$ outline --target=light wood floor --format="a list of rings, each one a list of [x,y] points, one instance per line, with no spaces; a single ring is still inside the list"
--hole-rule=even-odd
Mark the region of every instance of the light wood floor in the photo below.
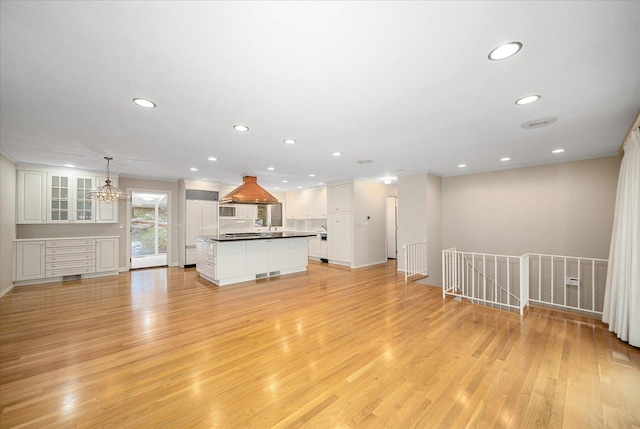
[[[443,301],[440,288],[404,282],[394,263],[356,270],[312,262],[307,273],[219,288],[198,278],[193,269],[165,268],[137,271],[108,278],[16,288],[0,300],[0,427],[32,427],[218,427],[222,428],[347,427],[399,428],[466,427],[563,427],[567,428],[640,427],[640,350],[621,342],[597,320],[534,308],[524,317],[448,299]]]

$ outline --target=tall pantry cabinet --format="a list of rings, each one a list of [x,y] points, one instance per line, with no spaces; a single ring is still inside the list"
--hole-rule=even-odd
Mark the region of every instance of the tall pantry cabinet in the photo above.
[[[345,265],[352,265],[353,261],[353,215],[352,211],[353,189],[353,183],[346,183],[335,185],[327,186],[327,235],[328,257],[329,262]]]

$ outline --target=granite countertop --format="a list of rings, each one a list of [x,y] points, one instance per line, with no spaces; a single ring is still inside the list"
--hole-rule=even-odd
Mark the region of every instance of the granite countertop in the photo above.
[[[230,233],[207,236],[203,236],[197,237],[209,241],[222,242],[233,241],[239,241],[267,239],[299,238],[310,237],[316,236],[318,233],[306,232],[252,232],[250,233]]]

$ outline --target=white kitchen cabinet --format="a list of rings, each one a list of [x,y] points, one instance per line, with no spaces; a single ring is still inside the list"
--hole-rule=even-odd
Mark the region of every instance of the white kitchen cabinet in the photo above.
[[[313,237],[309,238],[308,245],[308,255],[310,259],[319,260],[320,260],[321,256],[320,245],[320,237],[315,236],[317,237]]]
[[[16,281],[35,280],[45,278],[45,240],[39,241],[25,241],[15,243],[14,251],[16,255],[15,272],[14,278]]]
[[[74,175],[63,173],[48,173],[48,180],[47,205],[47,223],[95,223],[95,200],[86,194],[94,189],[95,176]]]
[[[257,219],[257,205],[251,204],[236,204],[236,218],[243,219]]]
[[[100,201],[96,199],[95,200],[96,209],[95,220],[96,223],[118,223],[118,201]],[[104,185],[107,178],[105,177],[96,177],[95,183],[95,187]],[[110,179],[113,186],[118,187],[118,179]]]
[[[351,184],[342,184],[340,185],[327,186],[327,212],[338,211],[347,211],[351,210],[352,204],[352,194],[351,190],[352,186]]]
[[[43,171],[34,171],[18,170],[17,195],[16,194],[17,205],[17,224],[37,224],[46,223],[47,215],[47,174]]]
[[[215,255],[216,279],[222,279],[244,277],[247,275],[247,250],[246,241],[238,241],[234,242],[220,242],[214,243]]]
[[[352,227],[351,212],[342,212],[329,212],[327,220],[327,236],[328,256],[329,262],[346,263],[350,264],[351,262],[353,228]]]
[[[119,269],[119,238],[115,236],[101,236],[95,237],[49,238],[40,240],[24,239],[18,239],[14,241],[15,262],[14,269],[14,281],[23,284],[31,284],[48,279],[54,279],[72,275],[85,275],[102,276],[117,273]]]
[[[288,239],[288,269],[294,271],[300,271],[300,268],[304,267],[305,271],[308,264],[308,242],[307,238],[295,238],[293,239]]]
[[[46,277],[61,277],[71,275],[96,273],[96,240],[93,238],[74,238],[72,239],[60,239],[46,240],[45,250],[46,254]]]
[[[311,219],[323,219],[327,217],[327,188],[322,188],[306,190],[309,192],[307,201],[308,201],[307,217]]]
[[[309,189],[298,191],[291,191],[286,193],[287,211],[287,219],[324,219],[327,215],[327,199],[326,188],[319,188],[317,189]]]
[[[95,240],[96,245],[95,268],[96,272],[119,271],[119,238],[100,238]]]
[[[185,217],[185,265],[191,265],[196,263],[197,259],[197,253],[195,248],[196,244],[196,237],[201,236],[214,235],[217,230],[217,216],[218,204],[214,201],[192,200],[186,200]]]

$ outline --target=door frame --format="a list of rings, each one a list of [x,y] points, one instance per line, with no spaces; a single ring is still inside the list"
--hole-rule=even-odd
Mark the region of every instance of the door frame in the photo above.
[[[172,193],[170,190],[141,188],[137,188],[127,188],[126,191],[129,196],[126,205],[126,240],[125,250],[126,248],[125,266],[127,271],[131,271],[131,229],[132,207],[132,196],[133,192],[140,193],[163,194],[167,194],[167,266],[172,266],[172,214]]]
[[[386,195],[385,202],[385,245],[386,243],[385,253],[388,259],[390,258],[389,253],[389,237],[390,233],[389,228],[389,224],[392,217],[394,221],[394,237],[395,241],[394,245],[395,249],[395,255],[393,259],[397,260],[398,254],[397,234],[398,230],[398,197],[393,195]],[[394,204],[393,213],[390,213],[389,204],[391,199],[394,200]]]

